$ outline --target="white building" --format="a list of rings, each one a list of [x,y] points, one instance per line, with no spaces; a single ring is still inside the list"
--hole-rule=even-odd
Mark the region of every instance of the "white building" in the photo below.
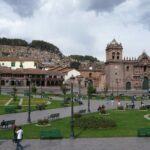
[[[5,67],[10,67],[12,69],[16,69],[21,68],[25,69],[29,68],[36,69],[38,66],[38,61],[31,58],[12,58],[6,57],[8,58],[0,58],[0,66]]]

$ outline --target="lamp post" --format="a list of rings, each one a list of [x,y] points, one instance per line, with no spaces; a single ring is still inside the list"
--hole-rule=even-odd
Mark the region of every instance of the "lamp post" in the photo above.
[[[116,79],[117,89],[117,97],[118,95],[118,79]]]
[[[83,77],[81,75],[77,77],[79,89],[78,87],[79,90],[78,93],[78,97],[80,100],[81,96],[81,82]]]
[[[2,91],[1,88],[1,71],[0,73],[0,96],[2,92],[1,91]]]
[[[29,93],[28,98],[28,115],[27,122],[30,123],[31,123],[31,78],[30,74],[28,80],[29,87],[29,91],[28,95]]]
[[[90,112],[90,99],[91,89],[90,85],[91,81],[89,79],[87,80],[88,84],[88,92],[87,90],[88,98],[88,112]]]
[[[16,87],[16,79],[14,78],[12,78],[11,82],[13,83],[11,83],[13,86],[13,92],[12,90],[13,94],[12,92],[13,96],[13,100],[16,101],[17,88]]]
[[[73,139],[74,139],[74,115],[73,117],[74,113],[74,109],[73,98],[73,85],[75,78],[74,79],[73,74],[70,79],[71,83],[71,114],[70,127],[70,138]]]
[[[42,98],[42,76],[41,74],[40,80],[41,92],[41,100]]]

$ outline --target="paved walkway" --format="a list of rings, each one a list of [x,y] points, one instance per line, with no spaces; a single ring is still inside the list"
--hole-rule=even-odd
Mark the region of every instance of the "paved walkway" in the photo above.
[[[31,112],[31,120],[34,124],[35,121],[36,123],[38,119],[43,119],[44,117],[48,117],[50,114],[55,113],[60,113],[60,118],[61,118],[65,117],[70,116],[71,110],[71,108],[69,107],[63,107],[65,108],[47,109],[49,110],[35,111]],[[16,120],[16,125],[20,125],[27,124],[27,122],[28,112],[24,112],[22,113],[18,113],[10,114],[0,115],[0,123],[3,120]],[[106,109],[115,108],[117,107],[117,102],[115,101],[113,105],[112,105],[111,101],[105,101],[91,100],[90,103],[91,112],[96,112],[99,105],[100,105],[104,104],[106,107]],[[77,112],[82,109],[86,109],[87,111],[87,102],[88,101],[84,100],[84,105],[76,106],[74,108],[74,112]],[[135,104],[137,108],[140,106],[140,102],[138,101],[136,101]],[[145,101],[145,104],[150,104],[150,103],[149,99],[148,101]],[[126,102],[122,102],[122,106],[123,104],[125,107]],[[129,100],[128,103],[130,103]]]
[[[150,148],[150,142],[149,144],[150,138],[95,138],[97,139],[94,138],[90,139],[79,139],[71,140],[73,139],[54,140],[23,140],[21,144],[24,146],[24,150],[149,150]],[[15,146],[17,146],[10,140],[0,140],[0,150],[15,150]]]

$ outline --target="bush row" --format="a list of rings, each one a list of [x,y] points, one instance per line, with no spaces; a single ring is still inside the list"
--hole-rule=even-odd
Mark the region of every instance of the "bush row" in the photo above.
[[[109,118],[106,118],[98,116],[83,116],[81,117],[76,119],[75,121],[75,125],[76,127],[85,128],[107,128],[116,127],[116,122],[113,120]]]

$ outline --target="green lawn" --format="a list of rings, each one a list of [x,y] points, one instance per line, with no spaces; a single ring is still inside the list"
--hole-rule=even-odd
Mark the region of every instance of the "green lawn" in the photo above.
[[[39,104],[46,104],[46,108],[44,109],[51,109],[64,107],[66,107],[62,105],[62,102],[64,101],[56,100],[49,100],[38,98],[31,98],[31,111],[35,111],[36,109],[36,105]],[[17,97],[17,100],[16,101],[12,100],[8,106],[16,106],[18,105],[21,98],[23,98],[22,109],[16,109],[16,112],[26,112],[28,109],[28,98],[26,97]],[[8,96],[5,96],[1,95],[0,98],[0,115],[3,114],[5,114],[5,107],[8,107],[3,105],[6,104],[4,103],[8,102],[8,100],[12,97]],[[80,105],[77,103],[75,103],[75,105]],[[70,104],[69,104],[65,106],[70,106]]]
[[[114,119],[116,122],[118,127],[106,129],[87,129],[75,128],[75,134],[77,138],[81,138],[86,137],[86,138],[103,137],[136,137],[137,135],[137,128],[143,128],[150,127],[150,120],[146,120],[143,116],[146,114],[150,113],[150,111],[145,111],[131,110],[124,111],[110,110],[109,113],[111,114],[103,117],[108,117]],[[45,130],[51,129],[52,128],[56,128],[60,129],[64,136],[64,137],[68,138],[70,134],[70,118],[63,118],[65,119],[61,119],[54,121],[50,122],[51,126],[47,127],[39,127],[35,126],[35,124],[28,125],[24,125],[23,127],[24,133],[24,138],[27,139],[38,139],[40,134],[40,131],[44,129]],[[10,129],[0,129],[0,139],[8,139],[12,138],[12,130]],[[94,114],[89,114],[92,115],[101,115],[98,113],[92,113]]]

